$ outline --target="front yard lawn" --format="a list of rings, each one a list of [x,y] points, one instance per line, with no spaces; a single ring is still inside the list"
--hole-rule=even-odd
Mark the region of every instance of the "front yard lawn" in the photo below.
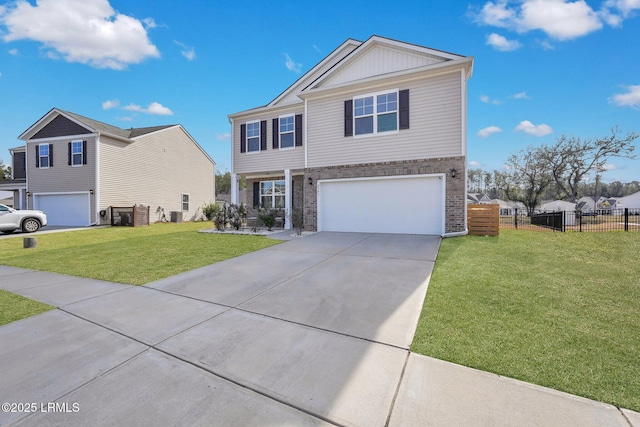
[[[533,231],[501,230],[496,238],[471,236],[443,240],[412,347],[415,352],[635,410],[640,410],[640,281],[640,234],[619,232],[599,233],[541,233]]]
[[[99,228],[60,233],[37,235],[37,248],[23,249],[23,238],[9,238],[0,240],[0,264],[5,265],[47,271],[128,284],[140,285],[274,245],[280,242],[262,236],[197,233],[201,229],[214,227],[210,222],[156,223],[146,227],[119,227]]]
[[[0,326],[7,324],[11,322],[48,311],[54,308],[54,307],[20,296],[4,290],[0,289]]]

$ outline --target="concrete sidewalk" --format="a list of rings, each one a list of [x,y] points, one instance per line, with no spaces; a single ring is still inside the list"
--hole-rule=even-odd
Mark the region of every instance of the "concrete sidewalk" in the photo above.
[[[15,403],[15,412],[0,412],[0,425],[207,425],[279,425],[436,426],[466,425],[487,426],[640,426],[640,414],[608,405],[408,352],[440,242],[438,237],[341,233],[319,233],[139,287],[0,266],[0,287],[55,306],[59,309],[0,327],[0,402]]]

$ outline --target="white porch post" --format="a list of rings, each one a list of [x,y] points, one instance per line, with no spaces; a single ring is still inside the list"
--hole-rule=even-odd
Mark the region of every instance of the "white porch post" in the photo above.
[[[25,209],[24,203],[23,203],[25,199],[24,194],[25,190],[21,188],[19,189],[18,190],[18,209],[22,210]]]
[[[230,188],[231,196],[231,204],[238,204],[239,196],[238,192],[239,190],[239,184],[237,174],[233,173],[232,175],[231,173],[231,190]]]
[[[291,172],[289,168],[284,171],[285,181],[285,224],[284,228],[287,230],[291,230],[291,211],[292,203],[291,180]]]

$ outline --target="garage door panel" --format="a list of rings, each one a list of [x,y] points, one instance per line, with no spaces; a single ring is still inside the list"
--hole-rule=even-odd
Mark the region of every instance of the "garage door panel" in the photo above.
[[[89,196],[86,194],[62,194],[50,195],[43,194],[39,195],[34,195],[34,208],[43,211],[47,216],[48,225],[57,226],[86,226],[90,225],[89,210]]]
[[[324,231],[397,233],[420,234],[431,234],[442,235],[444,227],[443,188],[444,179],[440,176],[422,176],[418,177],[378,178],[346,180],[329,180],[319,182],[318,212],[319,230]]]

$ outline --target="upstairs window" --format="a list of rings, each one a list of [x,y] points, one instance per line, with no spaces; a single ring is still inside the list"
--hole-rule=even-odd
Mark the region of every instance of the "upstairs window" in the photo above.
[[[41,168],[48,168],[53,166],[53,152],[51,144],[40,144],[36,146],[36,167]]]
[[[260,151],[260,122],[251,122],[246,124],[247,152],[256,152]]]
[[[410,128],[409,89],[395,91],[381,92],[352,98],[344,101],[344,136],[349,137],[375,134],[386,132],[395,132]]]
[[[294,115],[279,118],[279,126],[280,144],[280,148],[289,148],[294,147],[294,133],[295,129],[294,120]]]
[[[83,164],[83,142],[81,141],[73,141],[72,144],[72,151],[71,155],[72,159],[72,165],[75,166],[79,166]]]
[[[373,134],[398,130],[398,91],[370,95],[358,98],[354,98],[353,103],[354,113],[353,111],[355,135],[360,135]]]

